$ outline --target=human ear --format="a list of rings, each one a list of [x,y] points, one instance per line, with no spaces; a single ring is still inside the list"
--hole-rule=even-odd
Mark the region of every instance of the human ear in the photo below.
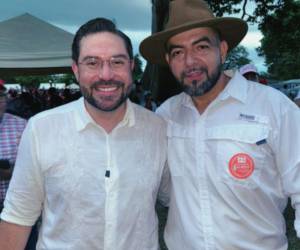
[[[228,45],[226,41],[224,40],[220,42],[220,49],[222,61],[223,64],[225,62],[228,51]]]

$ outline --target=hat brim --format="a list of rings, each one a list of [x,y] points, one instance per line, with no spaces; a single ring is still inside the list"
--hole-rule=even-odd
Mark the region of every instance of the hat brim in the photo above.
[[[225,17],[216,18],[193,22],[183,24],[170,29],[155,33],[142,41],[139,48],[141,54],[145,59],[151,63],[156,64],[167,66],[167,61],[166,63],[165,57],[166,49],[165,51],[166,44],[171,37],[175,35],[194,28],[205,27],[213,28],[219,32],[221,39],[227,41],[228,45],[228,52],[232,49],[237,46],[247,33],[248,27],[246,22],[241,19],[237,18]]]

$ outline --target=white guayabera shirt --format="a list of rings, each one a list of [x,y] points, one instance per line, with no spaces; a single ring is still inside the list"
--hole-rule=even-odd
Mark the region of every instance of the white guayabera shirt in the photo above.
[[[22,225],[33,225],[42,211],[42,223],[36,249],[101,249],[124,250],[158,249],[158,224],[154,208],[166,159],[166,129],[165,122],[155,114],[127,101],[127,110],[124,118],[109,135],[99,126],[95,123],[85,110],[83,99],[77,101],[39,114],[31,119],[22,137],[15,169],[1,218],[6,221]]]
[[[202,114],[198,113],[190,97],[183,93],[171,98],[159,107],[158,111],[168,122],[168,163],[171,175],[170,208],[165,234],[165,240],[170,250],[180,250],[184,249],[195,250],[239,250],[243,249],[256,250],[287,250],[287,240],[285,234],[285,223],[282,213],[290,196],[293,205],[296,209],[296,216],[295,227],[299,236],[300,232],[300,113],[298,108],[285,96],[276,90],[253,82],[249,82],[237,72],[226,87]]]

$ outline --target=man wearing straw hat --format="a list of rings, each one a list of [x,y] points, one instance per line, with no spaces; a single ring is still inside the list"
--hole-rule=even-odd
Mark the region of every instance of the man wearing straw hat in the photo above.
[[[149,62],[168,66],[182,87],[183,93],[172,97],[160,106],[157,112],[168,121],[168,162],[172,176],[169,212],[165,233],[165,241],[170,250],[194,249],[201,250],[219,249],[224,250],[246,249],[251,250],[280,250],[287,249],[286,227],[282,213],[286,206],[289,196],[296,211],[295,229],[300,236],[300,113],[296,105],[275,89],[248,81],[237,71],[231,76],[224,74],[222,66],[229,51],[238,45],[247,32],[247,25],[243,20],[236,18],[216,18],[206,3],[200,0],[175,0],[170,2],[169,18],[164,31],[156,33],[142,41],[139,51]]]

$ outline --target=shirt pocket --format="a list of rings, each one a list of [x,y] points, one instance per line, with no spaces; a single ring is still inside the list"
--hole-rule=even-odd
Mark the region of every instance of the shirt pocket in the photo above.
[[[193,159],[188,159],[185,157],[195,157],[195,154],[191,153],[195,150],[194,143],[194,133],[192,129],[183,126],[175,123],[170,122],[168,125],[167,135],[168,137],[168,163],[170,170],[171,176],[183,176],[185,171],[185,164],[188,162],[193,162]],[[196,162],[195,158],[194,162]]]
[[[211,151],[209,153],[213,163],[215,163],[216,173],[220,181],[230,185],[238,185],[250,188],[254,188],[260,185],[260,178],[261,170],[265,163],[266,159],[266,155],[263,149],[263,146],[267,141],[269,130],[267,126],[262,124],[246,124],[244,125],[228,125],[211,128],[207,130],[208,147]]]

